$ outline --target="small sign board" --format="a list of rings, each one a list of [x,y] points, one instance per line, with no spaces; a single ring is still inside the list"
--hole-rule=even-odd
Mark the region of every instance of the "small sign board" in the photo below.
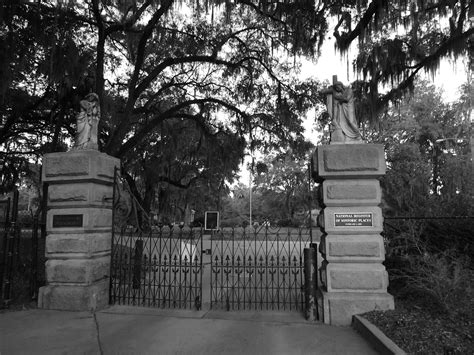
[[[215,230],[219,229],[219,212],[217,211],[206,211],[205,214],[205,230]]]
[[[53,215],[53,228],[61,228],[82,227],[83,225],[83,215],[81,214],[70,214],[66,215]]]
[[[335,226],[338,227],[373,227],[373,214],[368,212],[364,213],[335,213]]]

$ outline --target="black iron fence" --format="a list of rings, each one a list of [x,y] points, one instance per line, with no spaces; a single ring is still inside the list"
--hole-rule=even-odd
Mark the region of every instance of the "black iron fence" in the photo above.
[[[179,228],[157,227],[153,226],[145,230],[131,226],[119,228],[114,228],[112,248],[110,294],[110,304],[116,304],[166,308],[193,308],[200,309],[202,300],[202,241],[200,231]]]
[[[110,303],[165,308],[191,308],[200,309],[204,304],[214,309],[237,310],[280,310],[305,311],[304,249],[310,247],[313,241],[312,228],[271,228],[267,226],[256,228],[221,229],[217,231],[208,231],[183,227],[161,226],[143,210],[125,181],[116,169],[113,202],[114,200],[110,290]]]
[[[38,218],[34,218],[32,223],[20,223],[14,220],[4,221],[1,226],[0,237],[0,307],[8,307],[14,303],[26,303],[36,300],[39,287],[45,284],[45,230],[44,224],[39,223]]]
[[[110,304],[117,304],[167,308],[201,308],[202,300],[202,234],[200,230],[160,226],[142,208],[131,192],[127,183],[116,168],[113,198],[113,217],[110,284]]]
[[[210,304],[212,309],[241,310],[290,310],[305,311],[304,284],[304,249],[309,247],[313,243],[311,229],[295,228],[281,228],[274,229],[265,227],[260,229],[256,228],[223,229],[212,234],[210,241],[210,256],[211,266],[210,287],[211,291]]]

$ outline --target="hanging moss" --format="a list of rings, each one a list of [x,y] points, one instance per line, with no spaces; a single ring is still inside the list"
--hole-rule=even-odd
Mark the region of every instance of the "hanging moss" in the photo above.
[[[400,0],[391,1],[381,0],[358,0],[334,7],[333,13],[339,16],[339,22],[335,29],[336,46],[342,56],[347,52],[349,47],[356,39],[359,44],[359,53],[354,63],[354,70],[362,75],[364,80],[388,85],[394,88],[380,98],[372,89],[370,96],[373,101],[370,106],[376,107],[375,112],[379,112],[378,106],[384,105],[390,100],[395,100],[405,92],[411,90],[417,73],[422,69],[433,76],[438,70],[442,59],[450,57],[454,59],[467,54],[469,49],[469,41],[474,35],[474,30],[469,26],[468,13],[473,11],[474,6],[468,1],[463,0],[455,1],[420,0],[416,1]]]

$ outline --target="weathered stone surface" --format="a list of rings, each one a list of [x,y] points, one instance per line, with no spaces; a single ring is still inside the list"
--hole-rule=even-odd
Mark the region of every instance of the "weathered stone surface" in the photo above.
[[[112,207],[113,187],[110,185],[105,185],[94,183],[76,183],[74,184],[54,184],[49,187],[48,192],[48,208],[88,207],[87,206],[110,208]]]
[[[46,254],[47,258],[82,258],[91,257],[97,255],[102,255],[106,253],[110,253],[111,247],[111,235],[110,231],[105,233],[88,233],[66,234],[51,234],[46,237]]]
[[[312,158],[312,175],[318,182],[323,179],[340,178],[374,178],[379,177],[385,174],[386,170],[383,145],[375,144],[354,144],[346,145],[324,145],[317,148]]]
[[[378,171],[381,167],[380,161],[378,158],[378,151],[373,145],[363,145],[361,146],[353,146],[349,149],[345,147],[340,146],[334,149],[323,150],[323,158],[322,160],[324,169],[329,172]]]
[[[88,184],[76,184],[74,185],[52,185],[48,190],[48,199],[49,205],[60,202],[69,202],[71,203],[84,202],[88,201],[89,197],[89,188]]]
[[[318,221],[319,226],[328,234],[332,234],[336,235],[343,234],[351,234],[355,235],[362,234],[380,234],[383,230],[383,220],[381,208],[374,206],[364,206],[358,207],[348,206],[346,207],[326,207],[319,216]],[[371,221],[364,222],[363,225],[357,225],[358,221],[348,222],[353,220],[349,217],[343,220],[346,222],[354,225],[337,225],[336,220],[336,215],[340,216],[349,215],[362,215],[371,214]]]
[[[94,150],[76,150],[65,153],[57,153],[47,154],[43,160],[43,180],[49,184],[47,223],[46,255],[48,259],[45,265],[48,285],[40,289],[38,306],[41,308],[67,310],[87,310],[104,308],[108,305],[112,219],[112,203],[114,168],[120,166],[120,160]]]
[[[47,212],[47,233],[58,233],[65,234],[69,233],[92,232],[106,232],[111,231],[112,225],[112,210],[105,208],[94,208],[91,207],[87,208],[80,208],[52,209]],[[53,227],[53,219],[55,215],[82,215],[83,223],[83,227]]]
[[[116,167],[120,167],[120,160],[116,158],[103,154],[104,155],[99,158],[98,156],[96,160],[98,162],[97,163],[95,172],[99,178],[105,179],[113,181],[114,175],[114,168]]]
[[[375,199],[377,195],[375,186],[356,184],[350,185],[346,179],[343,184],[333,184],[329,186],[326,186],[326,200],[342,200],[347,199],[352,200]]]
[[[45,263],[46,277],[49,285],[53,285],[59,283],[74,283],[88,285],[108,277],[110,272],[110,256],[104,256],[104,257],[89,259],[50,259]]]
[[[108,307],[109,297],[109,283],[108,278],[87,286],[63,285],[49,285],[40,288],[38,302],[38,307],[45,309],[81,311],[91,311],[100,310]]]
[[[353,315],[360,314],[374,310],[389,310],[394,309],[394,297],[387,293],[331,293],[320,290],[318,292],[318,307],[320,318],[327,324],[342,326],[347,326],[351,324]]]
[[[322,201],[325,206],[366,206],[364,205],[376,206],[380,204],[381,200],[381,193],[380,182],[375,179],[346,179],[342,180],[325,180],[320,187],[322,194]]]
[[[324,322],[335,325],[350,325],[353,315],[377,309],[394,309],[393,297],[387,293],[388,275],[382,262],[385,256],[383,240],[380,234],[383,230],[382,210],[378,207],[381,201],[381,190],[378,178],[386,173],[384,150],[382,145],[366,144],[318,146],[312,157],[312,176],[318,182],[322,182],[318,192],[318,200],[324,208],[318,217],[318,224],[326,235],[322,236],[319,248],[324,259],[319,270],[320,287],[318,291],[318,312]]]
[[[68,183],[82,181],[93,181],[105,184],[111,184],[113,181],[114,167],[119,167],[120,163],[119,159],[107,155],[94,150],[75,150],[75,151],[46,154],[43,158],[43,181],[50,183]]]
[[[328,262],[347,263],[381,263],[385,258],[385,250],[382,236],[377,234],[371,235],[322,235],[319,250]]]
[[[364,292],[385,293],[388,285],[388,275],[383,264],[334,263],[330,263],[328,264],[323,264],[321,271],[321,278],[323,283],[326,287],[326,291],[331,292]]]
[[[348,243],[343,241],[330,241],[328,248],[328,256],[349,256],[356,257],[360,256],[364,257],[371,256],[380,256],[380,243],[371,240],[369,241],[360,241],[352,242]]]
[[[64,153],[52,153],[44,156],[44,163],[43,167],[44,171],[44,178],[48,179],[60,176],[64,177],[71,176],[77,176],[86,175],[90,173],[89,156],[85,155],[80,155]]]

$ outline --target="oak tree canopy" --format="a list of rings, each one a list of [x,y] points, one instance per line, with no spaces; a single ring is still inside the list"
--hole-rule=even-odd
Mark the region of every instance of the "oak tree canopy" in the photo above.
[[[209,177],[211,166],[220,160],[226,162],[217,180],[232,179],[247,149],[275,149],[301,138],[303,112],[320,102],[316,92],[321,88],[317,80],[302,82],[297,77],[296,57],[305,55],[316,60],[327,34],[335,36],[337,47],[343,54],[353,42],[358,44],[358,55],[353,67],[362,75],[356,86],[365,106],[363,119],[378,117],[379,109],[398,99],[412,87],[417,74],[423,70],[434,71],[442,59],[468,54],[472,66],[473,30],[472,23],[473,5],[466,1],[305,0],[296,1],[240,0],[118,0],[46,1],[3,1],[0,10],[0,137],[2,168],[2,191],[10,190],[34,158],[48,152],[66,150],[75,132],[75,114],[79,100],[92,90],[100,96],[102,117],[99,144],[102,150],[123,160],[125,169],[143,187],[161,181],[183,188],[195,181]],[[378,93],[381,83],[392,89],[383,94]]]

